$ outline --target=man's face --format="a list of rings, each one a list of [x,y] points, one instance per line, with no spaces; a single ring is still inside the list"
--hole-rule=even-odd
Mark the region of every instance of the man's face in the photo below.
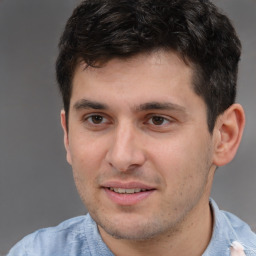
[[[148,55],[140,55],[126,60],[114,59],[110,61],[102,68],[90,68],[85,69],[85,65],[78,66],[73,79],[73,88],[70,106],[68,135],[65,129],[65,116],[62,112],[62,122],[66,133],[65,140],[68,161],[72,166],[77,189],[90,214],[99,226],[101,232],[105,232],[115,237],[130,239],[144,239],[180,229],[183,222],[196,216],[200,218],[208,204],[208,200],[213,174],[215,168],[212,164],[214,140],[208,130],[207,123],[206,106],[202,98],[194,93],[192,83],[192,69],[181,60],[175,53],[159,51]]]

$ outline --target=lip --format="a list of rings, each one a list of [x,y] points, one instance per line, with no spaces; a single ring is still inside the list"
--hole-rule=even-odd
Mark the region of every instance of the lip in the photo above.
[[[112,182],[107,182],[102,185],[102,190],[103,188],[108,198],[109,199],[114,203],[118,205],[125,206],[130,206],[135,205],[139,203],[147,198],[155,192],[156,190],[155,188],[140,182],[132,182],[124,183],[116,181],[110,181]],[[132,194],[125,194],[127,193],[121,194],[117,193],[109,189],[110,187],[113,188],[133,189],[138,188],[143,189],[147,189],[147,191],[140,192]]]
[[[138,188],[143,189],[151,190],[155,189],[154,187],[144,184],[140,182],[134,182],[136,181],[131,182],[127,182],[125,183],[117,181],[111,181],[109,182],[103,183],[101,186],[105,188],[109,188],[111,187],[115,188],[132,189]]]

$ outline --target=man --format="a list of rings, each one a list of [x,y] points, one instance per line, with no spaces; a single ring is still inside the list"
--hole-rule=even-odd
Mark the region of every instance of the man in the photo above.
[[[60,51],[56,66],[57,78],[63,98],[64,110],[60,113],[68,162],[72,167],[76,185],[81,198],[88,210],[88,215],[67,220],[56,227],[40,230],[26,237],[11,250],[9,255],[49,255],[53,256],[94,255],[115,255],[119,256],[134,255],[202,255],[206,256],[247,255],[256,255],[256,236],[245,223],[232,214],[219,210],[215,202],[209,198],[215,170],[231,161],[235,155],[241,139],[245,121],[243,107],[235,103],[237,72],[241,46],[235,31],[227,17],[220,13],[212,3],[202,0],[86,0],[77,7],[68,22],[59,44]]]

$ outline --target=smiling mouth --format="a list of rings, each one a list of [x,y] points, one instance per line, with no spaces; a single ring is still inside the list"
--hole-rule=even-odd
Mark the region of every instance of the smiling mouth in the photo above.
[[[132,189],[118,188],[108,187],[108,189],[116,193],[123,194],[133,194],[143,192],[150,191],[150,189],[146,189],[136,188]]]
[[[156,189],[142,184],[135,183],[118,184],[114,182],[111,183],[113,184],[107,184],[103,187],[105,191],[107,196],[114,204],[124,206],[130,206],[138,204],[142,201],[149,197]]]

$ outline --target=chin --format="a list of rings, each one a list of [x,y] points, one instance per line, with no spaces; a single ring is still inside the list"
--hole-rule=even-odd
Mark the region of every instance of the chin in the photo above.
[[[125,230],[121,228],[114,228],[102,227],[107,234],[117,239],[142,241],[150,239],[157,235],[155,232],[148,232],[150,231],[146,228],[144,229],[140,227],[140,228],[137,227],[129,230]]]
[[[96,221],[102,230],[109,235],[117,239],[132,240],[141,241],[145,240],[149,240],[163,234],[168,233],[172,233],[176,231],[175,228],[166,225],[166,223],[162,223],[158,220],[144,220],[147,218],[136,218],[132,220],[132,218],[126,217],[121,220],[111,219],[113,220]]]

